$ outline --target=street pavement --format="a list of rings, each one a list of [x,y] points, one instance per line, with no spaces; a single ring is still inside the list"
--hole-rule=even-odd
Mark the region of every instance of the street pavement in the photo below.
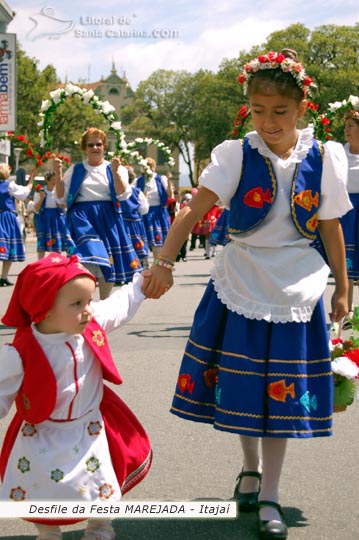
[[[188,261],[176,263],[175,286],[160,300],[145,300],[132,321],[108,336],[117,365],[125,382],[116,390],[143,423],[151,438],[154,455],[152,468],[145,480],[126,495],[123,501],[211,501],[226,502],[231,500],[236,477],[243,465],[238,435],[215,431],[211,426],[185,421],[170,414],[169,410],[181,359],[195,309],[203,293],[213,261],[204,259],[203,250],[197,249],[188,253]],[[280,486],[281,501],[289,529],[288,540],[359,540],[359,401],[345,412],[334,414],[334,437],[306,440],[290,440]],[[119,519],[114,521],[117,539],[125,540],[257,540],[257,519],[255,514],[243,514],[234,519]],[[0,523],[0,539],[35,539],[36,531],[32,524],[19,519],[2,519]],[[84,523],[64,527],[64,540],[80,540]],[[26,241],[27,263],[36,259],[36,245],[31,237]],[[0,289],[0,307],[3,314],[12,291],[11,287]],[[0,345],[11,341],[13,332],[0,324]],[[13,263],[9,280],[14,281],[25,263]],[[12,413],[0,422],[0,439],[1,443]],[[330,295],[333,287],[329,280],[325,298],[328,313]]]

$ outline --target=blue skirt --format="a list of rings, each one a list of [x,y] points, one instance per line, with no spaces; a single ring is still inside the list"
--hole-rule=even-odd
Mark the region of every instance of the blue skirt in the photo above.
[[[82,264],[91,264],[100,266],[105,280],[109,282],[128,282],[132,280],[134,274],[141,266],[131,241],[125,228],[122,215],[117,213],[112,202],[92,202],[76,203],[67,214],[66,218],[68,251],[70,255],[77,254]]]
[[[0,260],[5,261],[17,262],[25,260],[25,252],[23,239],[17,217],[14,212],[4,210],[0,212]]]
[[[353,194],[348,194],[353,207],[349,212],[340,218],[340,221],[342,226],[344,237],[346,253],[346,260],[348,279],[359,280],[359,193],[355,193]]]
[[[130,239],[133,245],[137,255],[140,259],[148,257],[148,245],[146,233],[144,224],[141,217],[140,219],[123,218],[126,229]]]
[[[224,209],[222,213],[218,219],[214,228],[210,235],[209,240],[210,245],[220,245],[225,246],[230,240],[228,232],[229,222],[229,209]]]
[[[143,216],[143,220],[145,225],[146,233],[149,247],[155,246],[156,247],[161,247],[165,240],[169,230],[170,226],[170,221],[168,212],[166,208],[159,205],[157,206],[149,206],[149,212]]]
[[[39,214],[35,214],[35,225],[37,237],[37,251],[44,252],[59,252],[66,251],[66,234],[65,213],[59,208],[46,208]]]
[[[263,437],[305,438],[310,437],[332,435],[333,379],[329,354],[329,342],[322,299],[318,302],[310,323],[269,323],[265,321],[250,320],[227,309],[218,298],[211,280],[195,313],[193,325],[182,362],[172,405],[171,412],[185,419],[213,424],[216,429],[250,436]]]

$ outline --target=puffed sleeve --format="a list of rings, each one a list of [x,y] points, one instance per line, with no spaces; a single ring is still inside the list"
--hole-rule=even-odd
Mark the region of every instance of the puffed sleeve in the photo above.
[[[9,345],[4,345],[0,350],[0,418],[6,417],[14,401],[23,380],[23,365],[20,357],[15,348]]]
[[[339,143],[332,141],[327,141],[324,146],[324,152],[320,206],[318,212],[318,220],[327,220],[337,218],[342,216],[352,209],[352,205],[349,198],[347,190],[348,166],[347,158],[343,146]]]
[[[242,145],[240,140],[228,140],[215,147],[211,154],[211,162],[203,171],[199,179],[199,184],[214,192],[227,208],[230,206],[230,201],[234,195],[238,186],[241,174],[243,157]]]
[[[142,191],[140,189],[139,194],[139,206],[138,211],[141,216],[147,214],[149,210],[149,204],[148,200]]]
[[[74,169],[74,164],[72,164],[65,172],[63,176],[64,194],[65,195],[61,198],[56,197],[56,202],[60,204],[66,204],[69,190],[72,176]]]
[[[93,314],[97,322],[104,328],[106,332],[110,332],[120,326],[132,319],[145,297],[141,290],[143,282],[143,276],[138,272],[134,274],[132,282],[116,289],[107,299],[92,303]]]
[[[13,197],[21,201],[25,201],[29,195],[31,191],[32,186],[31,185],[23,186],[19,185],[14,182],[10,182],[9,185],[9,194]]]

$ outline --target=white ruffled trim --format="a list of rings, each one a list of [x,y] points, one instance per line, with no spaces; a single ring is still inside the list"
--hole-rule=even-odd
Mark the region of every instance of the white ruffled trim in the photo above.
[[[303,306],[282,306],[266,304],[260,304],[244,297],[228,286],[228,281],[224,264],[224,257],[220,256],[216,256],[215,264],[211,270],[211,274],[214,284],[214,288],[220,301],[231,311],[244,316],[249,319],[262,320],[275,323],[300,322],[309,322],[312,316],[313,310],[309,305]]]
[[[258,149],[259,153],[265,157],[280,162],[282,167],[285,168],[289,167],[293,163],[301,162],[304,158],[305,159],[310,149],[313,145],[313,127],[308,127],[298,131],[298,139],[297,144],[293,152],[287,160],[283,160],[271,151],[256,131],[249,132],[247,135],[250,146],[254,149]]]

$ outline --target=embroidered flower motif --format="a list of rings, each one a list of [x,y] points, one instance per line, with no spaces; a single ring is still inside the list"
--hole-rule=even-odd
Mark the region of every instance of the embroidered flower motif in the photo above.
[[[57,483],[63,480],[64,476],[65,476],[63,472],[59,469],[54,469],[56,470],[51,471],[51,479],[53,480]]]
[[[140,241],[135,242],[134,246],[136,250],[137,249],[141,249],[144,245],[144,242],[142,240],[138,240]]]
[[[23,436],[26,437],[30,437],[34,436],[37,432],[37,430],[34,424],[32,424],[26,423],[21,430]]]
[[[100,330],[95,330],[94,332],[93,330],[93,334],[92,338],[96,345],[100,347],[104,345],[105,343],[105,338],[103,332]]]
[[[62,259],[59,257],[58,257],[55,256],[51,258],[51,262],[54,263],[58,263],[62,262]]]
[[[216,368],[210,368],[204,371],[203,375],[205,384],[208,388],[213,388],[218,381],[218,367],[214,367]]]
[[[195,383],[195,381],[191,381],[191,375],[189,374],[181,374],[178,378],[178,386],[182,394],[183,392],[187,391],[191,394],[192,394],[194,389]]]
[[[108,499],[113,495],[114,491],[111,485],[106,483],[99,487],[99,497],[102,499]]]
[[[87,471],[93,473],[97,471],[100,467],[100,460],[95,457],[90,457],[86,462],[86,467]]]
[[[18,460],[18,469],[23,473],[30,471],[30,461],[25,457],[23,457]]]
[[[10,499],[14,500],[15,501],[21,501],[25,500],[26,496],[26,491],[24,490],[19,486],[10,490]]]
[[[139,260],[137,259],[133,259],[135,260],[131,261],[130,266],[132,268],[139,268],[140,264]]]
[[[221,398],[222,388],[221,388],[217,386],[215,389],[215,400],[217,405],[220,405]]]
[[[98,421],[95,422],[91,421],[87,427],[88,434],[91,436],[98,436],[100,433],[102,429],[102,426],[100,422]]]

